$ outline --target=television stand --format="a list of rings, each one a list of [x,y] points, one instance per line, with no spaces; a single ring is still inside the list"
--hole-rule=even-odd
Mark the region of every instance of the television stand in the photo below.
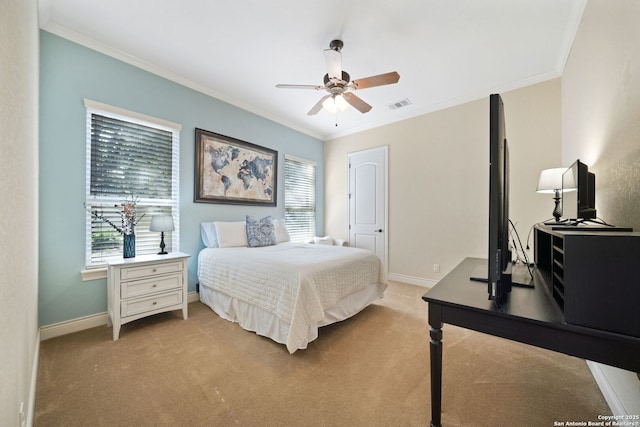
[[[486,289],[469,281],[469,277],[475,277],[487,271],[488,263],[487,259],[467,258],[421,297],[428,305],[428,320],[430,328],[431,426],[441,426],[443,355],[442,349],[443,327],[445,323],[570,355],[640,373],[640,338],[625,334],[611,332],[567,323],[563,314],[544,284],[544,272],[538,267],[534,272],[535,290],[513,288],[505,304],[498,308],[486,299]],[[455,408],[448,407],[449,412]]]
[[[511,286],[516,287],[533,289],[534,287],[532,274],[529,269],[526,265],[518,264],[513,264],[511,272]],[[469,278],[470,281],[485,283],[488,283],[488,278],[474,276]]]
[[[512,282],[512,287],[528,288],[533,289],[534,287],[533,283],[528,283]],[[487,278],[475,277],[470,277],[469,280],[477,282],[488,283],[488,279]]]

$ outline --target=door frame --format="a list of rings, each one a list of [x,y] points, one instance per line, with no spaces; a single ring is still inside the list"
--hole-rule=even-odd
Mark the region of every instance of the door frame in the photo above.
[[[350,239],[351,235],[350,230],[350,209],[351,211],[350,194],[351,184],[350,180],[351,176],[349,168],[351,155],[380,150],[383,152],[384,160],[384,192],[383,196],[384,204],[384,225],[383,240],[384,256],[382,262],[382,278],[386,284],[388,279],[389,239],[389,154],[389,145],[384,145],[367,149],[355,151],[347,153],[346,160],[346,203],[347,207],[346,212],[346,222],[345,220],[347,241],[351,244]]]

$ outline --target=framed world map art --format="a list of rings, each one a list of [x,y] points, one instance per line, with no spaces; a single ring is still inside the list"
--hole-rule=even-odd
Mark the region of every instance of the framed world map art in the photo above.
[[[277,164],[278,152],[264,147],[219,134],[196,128],[195,133],[195,182],[194,201],[205,203],[239,204],[250,205],[276,206],[277,172]]]

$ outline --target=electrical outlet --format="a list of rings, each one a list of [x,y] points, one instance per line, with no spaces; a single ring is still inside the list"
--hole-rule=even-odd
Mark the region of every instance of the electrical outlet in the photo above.
[[[433,271],[437,273],[441,272],[440,271],[440,264],[434,264],[433,267]]]

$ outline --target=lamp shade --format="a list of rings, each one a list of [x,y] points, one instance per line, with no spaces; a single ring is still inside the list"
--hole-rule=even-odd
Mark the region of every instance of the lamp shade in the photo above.
[[[537,193],[548,193],[552,194],[556,192],[562,190],[562,176],[566,169],[567,168],[554,168],[541,171],[537,188]]]
[[[152,216],[150,224],[149,230],[155,232],[164,232],[173,231],[174,229],[173,216],[166,214],[157,214]]]

